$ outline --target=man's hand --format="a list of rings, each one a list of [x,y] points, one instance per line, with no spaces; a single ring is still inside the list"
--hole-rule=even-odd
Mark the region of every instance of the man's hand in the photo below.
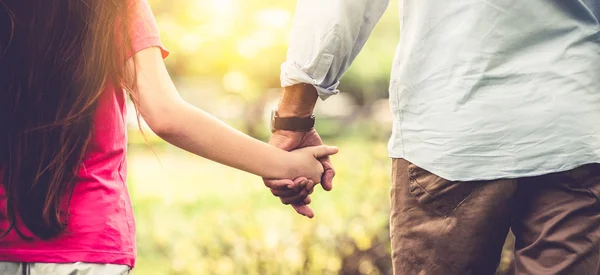
[[[308,205],[311,201],[309,195],[313,192],[315,184],[314,182],[301,179],[292,180],[265,180],[265,185],[270,188],[274,195],[280,197],[283,204],[292,204],[293,208],[300,214],[310,218],[314,217],[314,213]],[[318,97],[318,93],[314,86],[307,84],[298,84],[290,87],[285,87],[278,110],[278,114],[283,117],[307,117],[312,115]],[[317,132],[314,129],[308,132],[299,132],[278,130],[273,133],[269,143],[272,145],[287,151],[312,146],[324,145]],[[321,183],[324,189],[328,191],[332,190],[332,182],[335,172],[329,157],[319,159],[325,169],[321,179]]]
[[[279,131],[275,131],[270,139],[269,144],[287,151],[291,151],[297,149],[306,147],[323,145],[323,141],[314,128],[313,130],[306,132]],[[326,191],[330,191],[332,188],[332,182],[335,172],[329,157],[326,157],[319,160],[323,165],[325,170],[321,180],[321,184]]]
[[[266,186],[270,188],[273,194],[281,198],[282,203],[287,204],[292,204],[292,207],[300,214],[310,218],[314,217],[314,213],[308,205],[311,201],[309,195],[313,192],[315,184],[311,181],[300,178],[295,180],[293,184],[288,180],[264,180]],[[279,130],[274,132],[269,143],[272,145],[287,151],[312,146],[324,145],[321,139],[315,129],[308,132],[301,132],[283,131]],[[332,182],[335,172],[329,157],[318,160],[323,164],[324,170],[321,180],[321,184],[326,191],[332,190]]]

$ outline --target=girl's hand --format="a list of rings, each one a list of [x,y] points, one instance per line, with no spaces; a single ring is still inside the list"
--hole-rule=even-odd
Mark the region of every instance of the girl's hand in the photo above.
[[[298,213],[302,215],[310,218],[314,217],[314,212],[308,206],[311,202],[309,195],[312,193],[316,184],[320,183],[324,169],[322,162],[324,158],[328,159],[328,156],[335,154],[340,150],[336,147],[321,145],[301,148],[289,153],[292,156],[281,161],[287,161],[286,175],[281,176],[282,179],[270,179],[264,181],[266,186],[271,189],[272,194],[280,198],[283,204],[291,204]]]
[[[306,147],[292,151],[289,165],[291,168],[287,171],[290,171],[290,175],[284,178],[294,179],[300,177],[304,177],[316,184],[320,183],[324,168],[319,159],[328,157],[328,156],[336,154],[339,150],[337,147],[321,145],[321,146]]]
[[[283,203],[290,203],[296,212],[302,215],[310,218],[314,217],[314,213],[311,208],[307,205],[310,201],[309,195],[313,190],[314,186],[314,182],[310,181],[304,186],[301,185],[302,180],[298,180],[293,181],[289,179],[273,179],[263,178],[264,184],[271,190],[274,195],[280,198]],[[314,129],[308,132],[298,132],[279,130],[275,131],[271,137],[269,144],[287,151],[306,147],[323,145],[322,139]],[[335,170],[329,157],[319,159],[325,170],[321,179],[321,185],[325,191],[330,191],[333,187],[332,183],[335,175]],[[281,105],[279,111],[284,111]],[[286,199],[291,196],[291,200]],[[307,94],[303,92],[299,94]]]

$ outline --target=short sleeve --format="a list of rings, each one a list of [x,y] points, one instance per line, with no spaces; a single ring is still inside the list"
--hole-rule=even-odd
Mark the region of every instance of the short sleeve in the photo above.
[[[163,45],[160,39],[158,28],[154,15],[147,0],[134,0],[136,3],[134,10],[135,12],[131,21],[131,35],[133,50],[133,54],[137,53],[142,50],[152,47],[156,47],[160,48],[163,58],[166,58],[169,54],[168,50]]]

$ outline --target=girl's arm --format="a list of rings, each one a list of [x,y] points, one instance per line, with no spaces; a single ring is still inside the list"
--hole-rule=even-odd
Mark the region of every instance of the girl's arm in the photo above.
[[[136,54],[137,90],[133,95],[139,99],[139,111],[146,122],[155,133],[168,142],[187,151],[228,166],[249,172],[265,178],[289,178],[306,177],[318,184],[323,169],[317,158],[337,153],[337,148],[329,147],[315,147],[293,152],[287,152],[252,138],[232,128],[203,111],[184,101],[179,95],[167,71],[158,48],[153,47],[141,51]]]

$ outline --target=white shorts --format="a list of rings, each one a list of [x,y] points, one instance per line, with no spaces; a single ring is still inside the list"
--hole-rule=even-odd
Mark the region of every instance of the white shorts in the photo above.
[[[131,268],[125,265],[100,264],[84,263],[52,264],[54,263],[24,263],[0,262],[0,274],[3,275],[128,275],[133,274]]]

